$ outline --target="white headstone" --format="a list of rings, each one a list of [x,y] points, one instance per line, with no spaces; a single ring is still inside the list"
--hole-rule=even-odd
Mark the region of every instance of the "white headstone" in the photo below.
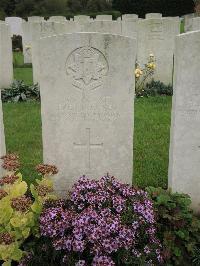
[[[22,22],[22,28],[23,32],[22,36],[23,50],[24,62],[25,64],[29,64],[32,63],[32,53],[31,49],[32,51],[31,34],[31,22]]]
[[[176,38],[175,66],[174,87],[174,91],[172,113],[171,137],[169,168],[169,186],[174,191],[182,192],[190,195],[192,199],[192,206],[198,213],[200,210],[200,77],[199,73],[200,65],[200,54],[199,50],[200,44],[200,31],[196,32],[191,32],[186,34],[182,34]]]
[[[183,16],[184,20],[184,28],[185,32],[193,30],[192,29],[192,19],[196,16],[195,13],[190,13],[192,14],[187,14]]]
[[[122,35],[130,37],[135,38],[137,39],[138,29],[138,19],[129,19],[125,20],[122,20],[121,24],[122,30]]]
[[[173,59],[175,43],[175,36],[180,33],[180,21],[166,18],[161,19],[149,19],[139,20],[138,25],[138,58],[137,58],[139,62],[142,66],[147,63],[150,54],[154,54],[156,59],[156,69],[155,73],[153,77],[155,80],[159,80],[167,85],[172,84],[173,64]]]
[[[96,18],[97,21],[112,21],[112,15],[97,15]]]
[[[22,36],[22,20],[23,22],[22,18],[18,17],[6,17],[5,20],[6,23],[10,25],[11,31],[11,35],[18,35]]]
[[[51,16],[48,21],[51,22],[66,22],[66,20],[67,22],[66,17],[62,16]]]
[[[138,15],[136,14],[125,14],[123,15],[122,16],[122,21],[127,20],[133,20],[131,19],[136,20],[138,19]]]
[[[39,83],[40,70],[39,57],[39,44],[38,42],[40,38],[42,38],[55,35],[67,33],[67,31],[68,27],[67,27],[66,23],[51,22],[42,22],[38,23],[31,23],[31,35],[32,42],[31,40],[32,46],[32,58],[33,74],[33,78],[34,84]]]
[[[192,21],[192,31],[195,31],[200,30],[200,17],[195,17],[197,18],[193,18]]]
[[[133,72],[133,68],[135,63],[136,45],[135,40],[124,36],[95,33],[75,33],[45,38],[40,40],[40,56],[41,72],[40,81],[42,110],[43,140],[44,162],[56,164],[59,170],[58,176],[54,179],[56,190],[62,193],[71,187],[74,182],[83,174],[88,175],[93,178],[98,178],[108,172],[117,177],[126,183],[132,183],[133,151],[133,120],[134,86],[135,82]]]
[[[0,23],[0,89],[4,88],[8,88],[11,84],[13,80],[13,68],[12,47],[12,42],[11,37],[10,26],[4,23]]]
[[[0,97],[0,157],[6,154],[5,140],[4,131],[3,116],[2,104],[1,99],[1,94]],[[3,173],[3,171],[1,165],[0,166],[0,178],[2,177]]]
[[[162,18],[162,14],[160,13],[147,13],[145,16],[146,19],[157,19]]]
[[[86,22],[90,21],[90,16],[84,15],[77,15],[79,16],[74,16],[74,21],[77,22]]]
[[[95,32],[104,33],[117,34],[121,35],[121,23],[116,21],[91,21],[93,22],[84,23],[82,26],[82,32]]]
[[[32,17],[28,17],[28,22],[40,22],[44,21],[44,17],[36,16],[30,16]]]

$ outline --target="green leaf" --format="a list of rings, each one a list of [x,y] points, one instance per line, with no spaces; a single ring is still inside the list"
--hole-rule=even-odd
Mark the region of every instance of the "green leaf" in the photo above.
[[[38,200],[34,200],[36,201],[32,204],[31,208],[33,211],[34,212],[38,214],[40,214],[42,211],[42,205]]]
[[[19,184],[15,184],[13,187],[13,188],[10,192],[10,197],[14,198],[17,197],[23,196],[27,191],[28,187],[26,182],[24,181],[20,182]]]
[[[1,265],[4,266],[11,266],[11,261],[9,260],[7,261],[6,261]]]

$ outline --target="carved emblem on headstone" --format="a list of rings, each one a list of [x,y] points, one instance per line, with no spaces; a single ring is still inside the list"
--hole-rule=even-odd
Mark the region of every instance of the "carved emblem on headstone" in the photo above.
[[[96,49],[92,47],[81,47],[72,52],[67,59],[66,66],[66,71],[67,75],[71,77],[72,81],[72,85],[82,91],[83,98],[87,98],[89,92],[98,88],[102,86],[104,78],[108,72],[108,63],[103,53]]]

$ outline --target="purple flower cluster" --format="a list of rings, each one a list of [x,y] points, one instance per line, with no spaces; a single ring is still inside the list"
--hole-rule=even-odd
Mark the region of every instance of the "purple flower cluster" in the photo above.
[[[83,253],[88,252],[92,257],[91,265],[96,266],[108,266],[117,265],[115,259],[118,252],[123,250],[129,252],[133,258],[140,258],[148,264],[156,263],[156,265],[162,263],[161,246],[156,234],[155,219],[154,214],[153,205],[146,192],[129,186],[118,181],[113,177],[107,176],[103,177],[98,181],[88,179],[84,176],[75,184],[70,195],[70,203],[67,207],[59,203],[55,208],[55,206],[46,208],[41,215],[40,220],[40,227],[41,235],[52,239],[52,244],[56,250],[63,250],[66,254],[66,259],[70,253],[77,253],[80,259],[76,264],[78,266],[84,266],[89,265],[87,258],[84,258]]]

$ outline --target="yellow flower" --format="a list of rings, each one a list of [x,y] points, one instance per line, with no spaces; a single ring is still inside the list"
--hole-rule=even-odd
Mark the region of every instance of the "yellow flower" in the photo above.
[[[148,63],[147,66],[148,68],[154,70],[156,67],[155,63]]]
[[[140,69],[138,67],[135,71],[135,74],[136,78],[139,78],[143,73],[144,72]]]

